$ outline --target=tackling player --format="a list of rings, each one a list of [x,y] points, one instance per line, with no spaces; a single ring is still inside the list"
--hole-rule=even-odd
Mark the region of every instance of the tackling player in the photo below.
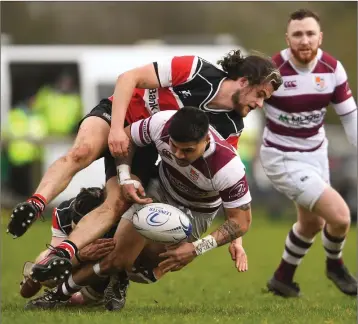
[[[283,78],[283,85],[265,102],[266,125],[264,132],[260,155],[263,168],[276,189],[284,194],[295,203],[297,210],[297,220],[287,236],[281,262],[268,284],[268,289],[277,294],[289,297],[300,297],[300,288],[293,280],[296,269],[311,246],[317,233],[322,232],[322,240],[326,255],[326,275],[344,294],[357,296],[357,282],[345,266],[342,257],[343,248],[350,225],[350,212],[346,203],[337,191],[330,186],[327,148],[328,144],[324,128],[324,120],[327,105],[331,104],[340,118],[349,141],[353,146],[357,147],[357,107],[348,84],[346,73],[342,63],[320,48],[323,36],[318,15],[304,8],[291,14],[287,27],[286,39],[288,48],[273,56]]]
[[[129,206],[121,196],[115,173],[114,162],[108,150],[108,142],[113,156],[127,151],[128,140],[123,130],[124,126],[153,114],[161,110],[176,110],[186,105],[193,105],[206,112],[211,124],[224,138],[235,145],[243,127],[242,117],[246,116],[251,110],[262,106],[264,101],[280,86],[282,79],[270,58],[253,55],[243,57],[239,51],[232,51],[219,62],[223,70],[197,56],[176,57],[160,62],[156,62],[126,72],[118,78],[113,97],[102,101],[82,121],[75,143],[66,156],[59,159],[48,169],[34,195],[27,202],[19,204],[14,210],[7,230],[15,236],[22,236],[33,222],[43,211],[47,203],[53,199],[66,188],[75,173],[86,167],[105,152],[107,197],[104,203],[80,221],[79,226],[43,261],[39,268],[50,266],[50,271],[43,275],[48,278],[58,277],[57,268],[54,264],[59,256],[64,262],[64,266],[70,269],[71,265],[69,261],[78,249],[100,237],[116,222]],[[131,172],[140,179],[144,187],[148,184],[158,154],[152,144],[144,148],[138,149],[133,159]],[[150,203],[151,199],[143,198],[141,203]],[[38,270],[35,265],[34,272],[35,276]]]

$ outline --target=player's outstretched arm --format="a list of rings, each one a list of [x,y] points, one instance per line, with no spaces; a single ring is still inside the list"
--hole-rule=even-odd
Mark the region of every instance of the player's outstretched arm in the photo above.
[[[150,89],[159,88],[160,84],[153,64],[150,64],[130,70],[120,75],[117,80],[113,96],[112,112],[111,129],[109,134],[108,143],[111,153],[114,157],[127,156],[128,152],[129,139],[124,130],[124,125],[126,113],[128,107],[135,88],[141,88]]]

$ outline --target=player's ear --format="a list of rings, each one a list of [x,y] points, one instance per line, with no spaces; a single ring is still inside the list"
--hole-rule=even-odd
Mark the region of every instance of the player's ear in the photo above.
[[[323,32],[320,32],[319,35],[319,46],[321,46],[323,39]]]
[[[210,143],[210,139],[209,132],[206,136],[206,140],[205,138],[206,144]]]
[[[288,35],[288,33],[285,33],[285,37],[286,43],[289,48],[290,45]]]
[[[238,80],[240,87],[243,88],[249,85],[249,82],[247,78],[245,77],[240,77]]]

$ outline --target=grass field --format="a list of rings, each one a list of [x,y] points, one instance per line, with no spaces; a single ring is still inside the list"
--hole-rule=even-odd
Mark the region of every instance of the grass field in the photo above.
[[[203,255],[182,271],[169,274],[156,284],[149,285],[131,284],[125,309],[120,313],[109,313],[100,308],[92,309],[71,309],[51,311],[23,311],[25,301],[17,294],[24,261],[32,259],[49,242],[50,232],[50,221],[36,223],[24,237],[14,240],[9,235],[2,235],[2,285],[1,289],[2,323],[21,324],[30,323],[43,324],[134,323],[189,323],[193,324],[210,323],[284,323],[317,324],[356,323],[357,300],[340,293],[324,275],[324,254],[319,237],[299,268],[296,279],[300,284],[304,296],[299,299],[285,299],[263,292],[267,280],[280,260],[284,240],[290,227],[290,223],[275,223],[254,219],[251,230],[243,240],[249,260],[249,272],[239,274],[234,268],[226,247],[219,248]],[[345,259],[348,266],[352,271],[356,269],[356,232],[354,227],[350,233],[345,249]],[[6,232],[2,224],[2,234]]]

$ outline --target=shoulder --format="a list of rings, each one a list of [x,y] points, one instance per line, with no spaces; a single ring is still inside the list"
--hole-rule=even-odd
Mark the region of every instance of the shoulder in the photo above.
[[[326,51],[319,50],[317,56],[318,54],[318,57],[319,63],[326,67],[326,69],[328,69],[332,72],[334,72],[336,69],[338,64],[338,60]]]

